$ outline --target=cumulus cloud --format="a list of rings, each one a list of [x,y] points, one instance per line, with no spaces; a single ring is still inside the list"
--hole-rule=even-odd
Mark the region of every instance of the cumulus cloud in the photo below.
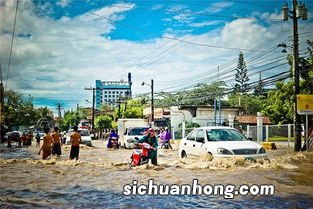
[[[215,25],[222,23],[224,22],[222,21],[205,21],[203,22],[194,23],[188,24],[192,27],[201,27]]]
[[[208,77],[216,73],[216,67],[238,57],[239,50],[231,50],[197,46],[161,37],[143,42],[135,42],[127,40],[115,40],[110,38],[110,33],[116,29],[116,23],[126,17],[126,13],[136,8],[134,4],[121,3],[107,6],[73,17],[64,16],[58,19],[54,19],[48,16],[38,15],[36,7],[29,1],[23,1],[18,16],[16,34],[30,34],[31,36],[16,37],[14,42],[12,58],[12,64],[9,76],[8,87],[13,88],[34,96],[48,98],[54,102],[58,99],[72,105],[91,98],[91,93],[83,90],[85,86],[95,86],[95,79],[106,80],[114,80],[127,79],[127,73],[131,72],[133,76],[133,90],[135,94],[150,91],[140,85],[142,81],[148,81],[153,77],[156,90],[172,90],[169,86],[177,85],[182,87],[191,80],[187,78],[202,73]],[[254,19],[237,19],[226,24],[223,28],[198,35],[188,35],[180,38],[177,32],[169,27],[164,35],[195,42],[212,45],[234,47],[251,49],[258,43],[266,40],[272,36],[279,27],[264,27]],[[10,43],[15,6],[14,1],[7,0],[1,3],[1,20],[0,26],[1,52],[1,62],[3,71],[6,76]],[[190,24],[192,17],[188,16],[177,15],[176,20]],[[177,12],[188,8],[179,5],[171,8],[166,12]],[[194,28],[204,25],[217,24],[217,22],[209,22],[193,23]],[[213,81],[204,77],[194,79],[199,79],[205,82]],[[173,84],[172,80],[181,80]],[[49,7],[42,5],[40,9]]]
[[[70,4],[71,0],[59,0],[59,2],[58,0],[56,4],[61,7],[64,8],[68,6]]]

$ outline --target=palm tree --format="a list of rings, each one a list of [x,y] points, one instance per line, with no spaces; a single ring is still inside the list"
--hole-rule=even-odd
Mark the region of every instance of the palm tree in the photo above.
[[[38,118],[36,126],[42,128],[47,127],[53,127],[54,123],[53,114],[51,110],[46,107],[39,107],[41,108],[37,109]]]

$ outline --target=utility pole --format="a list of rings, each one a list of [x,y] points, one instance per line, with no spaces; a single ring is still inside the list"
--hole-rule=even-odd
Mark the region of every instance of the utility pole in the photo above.
[[[307,15],[308,11],[304,4],[300,3],[300,5],[299,6],[297,0],[292,0],[293,8],[292,12],[291,10],[290,12],[287,4],[282,9],[282,20],[287,22],[288,18],[288,17],[292,18],[293,22],[293,66],[294,88],[294,124],[295,128],[294,143],[294,151],[296,151],[297,152],[301,150],[301,120],[300,116],[297,111],[297,96],[300,92],[299,82],[300,78],[299,73],[299,47],[298,26],[298,18],[302,18],[302,20],[307,20]],[[291,16],[289,16],[289,12],[291,13]]]
[[[151,87],[151,125],[153,125],[154,121],[154,81],[155,80],[151,79],[151,84],[145,83],[147,82],[142,82],[141,86],[142,84],[142,86],[147,85]]]
[[[62,107],[60,103],[57,103],[58,115],[58,119],[60,120],[62,118],[61,113],[61,107]]]
[[[154,81],[155,80],[151,79],[151,123],[155,122],[154,121]]]
[[[119,93],[118,106],[118,115],[117,113],[119,119],[120,117],[121,119],[121,93]]]
[[[0,63],[0,141],[2,141],[2,139],[4,132],[4,116],[3,112],[4,100],[4,91],[2,75],[2,71],[1,62]]]
[[[85,87],[85,90],[92,90],[93,94],[92,99],[92,125],[91,123],[92,127],[92,133],[94,132],[94,128],[95,114],[95,92],[96,88],[88,87],[89,88]]]
[[[3,127],[4,129],[4,116],[3,111],[4,101],[3,103],[4,99],[4,89],[2,81],[2,77],[1,75],[0,91],[0,141],[2,141],[3,134],[4,132]]]

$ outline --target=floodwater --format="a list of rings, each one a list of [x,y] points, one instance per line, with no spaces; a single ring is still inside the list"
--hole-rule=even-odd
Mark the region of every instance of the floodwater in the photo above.
[[[69,146],[62,146],[62,157],[43,161],[37,153],[39,148],[34,146],[19,148],[6,148],[4,144],[0,146],[0,208],[143,208],[313,208],[313,153],[294,153],[289,150],[286,145],[278,145],[278,150],[268,151],[270,161],[262,160],[255,162],[245,161],[239,158],[231,159],[215,159],[211,161],[205,156],[196,158],[178,159],[177,145],[173,145],[174,150],[159,150],[158,160],[159,166],[145,165],[129,169],[128,163],[132,150],[106,150],[104,141],[93,141],[94,147],[82,147],[80,151],[80,161],[68,161],[69,151]],[[232,184],[238,186],[244,184],[250,185],[255,184],[273,184],[276,190],[274,196],[237,196],[233,199],[225,199],[221,196],[199,196],[195,195],[167,196],[146,195],[142,196],[124,196],[122,192],[125,184],[132,184],[133,180],[138,180],[139,184],[147,184],[149,179],[153,179],[155,184],[192,184],[193,179],[198,179],[200,184],[205,185],[224,184]]]

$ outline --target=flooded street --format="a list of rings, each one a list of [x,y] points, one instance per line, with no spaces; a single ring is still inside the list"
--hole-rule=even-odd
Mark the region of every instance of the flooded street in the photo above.
[[[216,159],[209,161],[206,157],[179,159],[177,152],[177,145],[173,146],[173,150],[159,150],[158,166],[145,165],[134,168],[129,168],[128,163],[132,150],[106,150],[104,141],[93,141],[95,147],[82,147],[80,151],[80,161],[68,161],[70,146],[62,146],[62,155],[59,159],[41,160],[38,151],[38,147],[12,148],[8,149],[2,144],[0,150],[0,208],[32,208],[36,207],[49,208],[171,208],[179,206],[179,208],[202,208],[206,207],[217,208],[313,208],[313,153],[297,153],[289,152],[286,145],[278,145],[278,150],[268,151],[270,162],[262,160],[255,162],[244,161],[243,159]],[[125,184],[132,184],[133,180],[137,180],[141,184],[147,184],[149,179],[154,179],[155,184],[191,184],[194,179],[198,179],[200,184],[233,184],[237,186],[244,184],[273,184],[276,188],[274,196],[237,196],[233,199],[224,199],[223,197],[207,196],[152,196],[147,195],[141,196],[124,196],[122,192]]]

